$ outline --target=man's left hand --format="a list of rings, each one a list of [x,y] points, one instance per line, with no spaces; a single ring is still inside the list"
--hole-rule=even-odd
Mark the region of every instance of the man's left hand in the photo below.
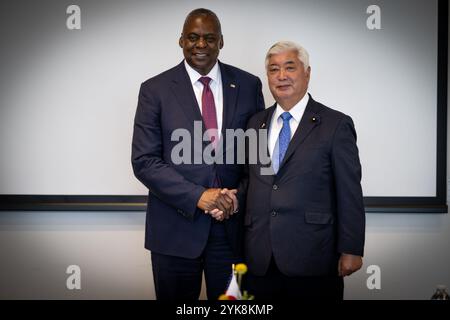
[[[338,264],[338,270],[339,276],[348,276],[355,272],[361,268],[363,263],[362,261],[362,257],[360,256],[349,254],[342,253]]]

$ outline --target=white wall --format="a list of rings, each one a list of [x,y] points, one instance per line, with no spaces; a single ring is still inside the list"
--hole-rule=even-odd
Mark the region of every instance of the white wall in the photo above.
[[[149,252],[143,248],[144,232],[144,213],[138,212],[1,212],[0,217],[0,250],[2,259],[0,266],[0,299],[154,299],[152,276]],[[367,235],[366,256],[364,260],[364,269],[346,280],[346,288],[345,295],[347,299],[428,299],[432,294],[437,283],[450,285],[449,263],[450,259],[450,216],[446,214],[367,214]],[[373,263],[381,267],[381,290],[367,290],[365,268]],[[66,267],[73,264],[79,265],[81,269],[81,290],[66,290]]]
[[[0,299],[149,299],[154,298],[150,256],[143,247],[145,214],[142,212],[1,212],[0,217],[0,251],[2,257],[0,267]],[[81,290],[66,290],[66,270],[69,265],[78,265],[81,269]]]

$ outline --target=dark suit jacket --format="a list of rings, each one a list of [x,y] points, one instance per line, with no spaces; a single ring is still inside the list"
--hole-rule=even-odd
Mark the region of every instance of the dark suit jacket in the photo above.
[[[277,175],[261,175],[261,163],[249,165],[247,175],[240,188],[240,192],[244,193],[246,189],[245,244],[245,255],[250,271],[257,275],[263,275],[267,271],[272,254],[281,272],[289,276],[336,275],[340,252],[363,256],[365,232],[365,215],[362,192],[360,184],[361,169],[356,142],[356,135],[353,123],[349,116],[329,108],[315,101],[310,97],[300,124],[291,141]],[[251,117],[248,128],[260,129],[269,127],[275,105]]]
[[[242,175],[243,165],[209,164],[194,164],[193,160],[187,164],[175,164],[171,156],[173,147],[180,141],[172,141],[171,136],[175,129],[184,129],[190,133],[192,149],[194,153],[194,121],[202,121],[201,113],[188,74],[182,61],[179,65],[144,82],[141,86],[135,120],[132,147],[132,163],[135,176],[149,189],[146,222],[145,248],[157,253],[188,258],[199,257],[206,244],[212,218],[197,208],[198,200],[205,189],[212,185],[215,174],[220,179],[221,187],[236,188]],[[227,129],[245,128],[250,116],[265,108],[259,78],[239,69],[219,62],[223,86],[223,114],[222,133]],[[225,222],[229,241],[235,253],[239,253],[240,236],[242,232],[243,215],[237,215]],[[204,148],[209,142],[200,142],[200,148]]]

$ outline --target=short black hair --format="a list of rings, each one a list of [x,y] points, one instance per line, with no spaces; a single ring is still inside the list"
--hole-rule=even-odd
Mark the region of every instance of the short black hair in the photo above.
[[[220,21],[216,14],[212,11],[208,9],[202,8],[197,8],[199,9],[195,9],[188,14],[186,18],[183,26],[183,30],[188,22],[191,18],[200,16],[205,17],[209,17],[213,19],[216,23],[218,27],[220,35],[221,34],[222,34]]]

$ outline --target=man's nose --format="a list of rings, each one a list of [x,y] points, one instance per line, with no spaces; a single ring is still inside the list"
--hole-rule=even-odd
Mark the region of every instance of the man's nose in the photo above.
[[[278,80],[285,80],[286,78],[286,71],[282,68],[280,68],[278,75]]]
[[[206,42],[204,38],[205,37],[199,37],[199,39],[196,43],[196,46],[202,48],[206,47]]]

